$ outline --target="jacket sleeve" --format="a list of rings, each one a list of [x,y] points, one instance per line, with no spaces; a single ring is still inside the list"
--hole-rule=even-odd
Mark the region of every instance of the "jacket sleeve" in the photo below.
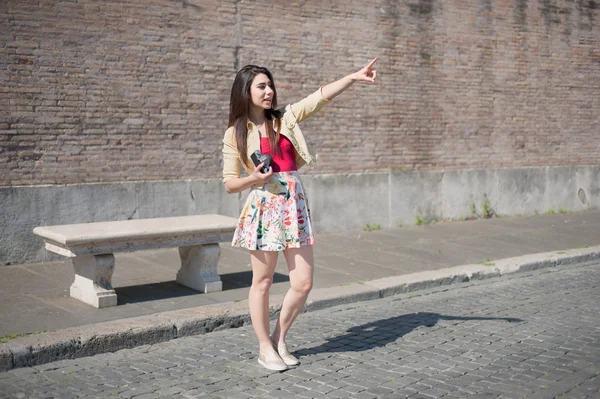
[[[241,174],[241,163],[237,149],[234,136],[234,128],[230,127],[225,133],[223,141],[223,183],[233,178],[239,178]]]
[[[321,110],[322,107],[330,101],[324,98],[321,92],[321,87],[318,90],[307,97],[303,99],[296,103],[290,105],[290,107],[296,122],[299,123]]]

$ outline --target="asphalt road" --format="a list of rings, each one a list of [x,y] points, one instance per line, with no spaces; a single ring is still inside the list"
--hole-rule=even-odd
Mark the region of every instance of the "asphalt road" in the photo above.
[[[274,373],[263,369],[256,362],[256,340],[249,326],[86,358],[62,361],[0,373],[0,397],[33,398],[117,397],[156,398],[411,398],[600,398],[600,264],[564,267],[457,285],[378,300],[336,307],[301,315],[290,332],[289,345],[302,362],[300,366],[282,373]]]

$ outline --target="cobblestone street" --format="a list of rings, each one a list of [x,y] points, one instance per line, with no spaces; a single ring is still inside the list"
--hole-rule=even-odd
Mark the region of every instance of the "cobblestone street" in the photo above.
[[[300,366],[282,373],[275,373],[262,369],[256,362],[257,343],[250,326],[222,331],[119,352],[19,369],[0,374],[0,396],[17,398],[134,397],[141,399],[165,397],[174,398],[439,398],[523,398],[599,398],[600,391],[600,264],[591,266],[564,267],[424,291],[373,301],[341,306],[301,315],[290,332],[289,345],[302,362]]]

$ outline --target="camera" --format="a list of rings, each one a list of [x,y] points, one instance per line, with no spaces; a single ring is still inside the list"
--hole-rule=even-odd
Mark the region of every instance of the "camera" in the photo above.
[[[260,173],[267,173],[271,165],[272,160],[272,156],[268,154],[263,154],[259,151],[261,150],[256,150],[255,152],[251,154],[251,159],[255,166],[257,166],[261,163],[264,163],[263,167],[260,171],[262,172]]]

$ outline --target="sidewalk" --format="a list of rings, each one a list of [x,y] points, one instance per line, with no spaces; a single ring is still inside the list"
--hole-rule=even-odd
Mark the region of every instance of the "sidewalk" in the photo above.
[[[214,321],[214,313],[246,314],[248,288],[252,279],[247,251],[235,249],[223,242],[219,270],[223,283],[223,292],[203,294],[179,285],[174,280],[180,263],[177,249],[117,254],[113,285],[119,297],[119,305],[111,308],[97,309],[69,297],[69,287],[73,279],[73,271],[69,261],[6,266],[1,269],[3,277],[0,281],[0,337],[10,334],[35,333],[81,327],[89,334],[101,336],[105,327],[107,332],[140,327],[141,316],[155,315],[159,332],[145,326],[150,337],[122,344],[130,346],[168,339],[168,329],[180,328],[179,337],[187,326],[189,334],[238,325],[248,317],[231,321]],[[427,279],[435,279],[446,274],[447,269],[456,266],[477,264],[493,273],[496,260],[553,251],[559,254],[568,249],[595,247],[600,244],[600,210],[577,213],[443,223],[424,226],[410,226],[372,231],[358,230],[332,234],[318,234],[315,249],[315,281],[308,305],[317,298],[327,298],[332,304],[338,299],[347,301],[365,299],[380,295],[373,287],[382,287],[400,276],[429,271]],[[272,290],[274,307],[289,286],[284,257],[280,255]],[[185,324],[185,315],[196,317],[202,314],[213,317],[213,326]],[[13,354],[15,345],[25,345],[31,353],[31,342],[25,337],[7,341]],[[178,324],[159,326],[163,314],[177,315]],[[48,342],[58,333],[38,334],[40,341]],[[331,306],[322,302],[312,308]],[[364,282],[378,280],[375,286]],[[0,357],[7,349],[0,346]],[[111,347],[96,350],[115,350]],[[36,343],[41,350],[44,344]]]

